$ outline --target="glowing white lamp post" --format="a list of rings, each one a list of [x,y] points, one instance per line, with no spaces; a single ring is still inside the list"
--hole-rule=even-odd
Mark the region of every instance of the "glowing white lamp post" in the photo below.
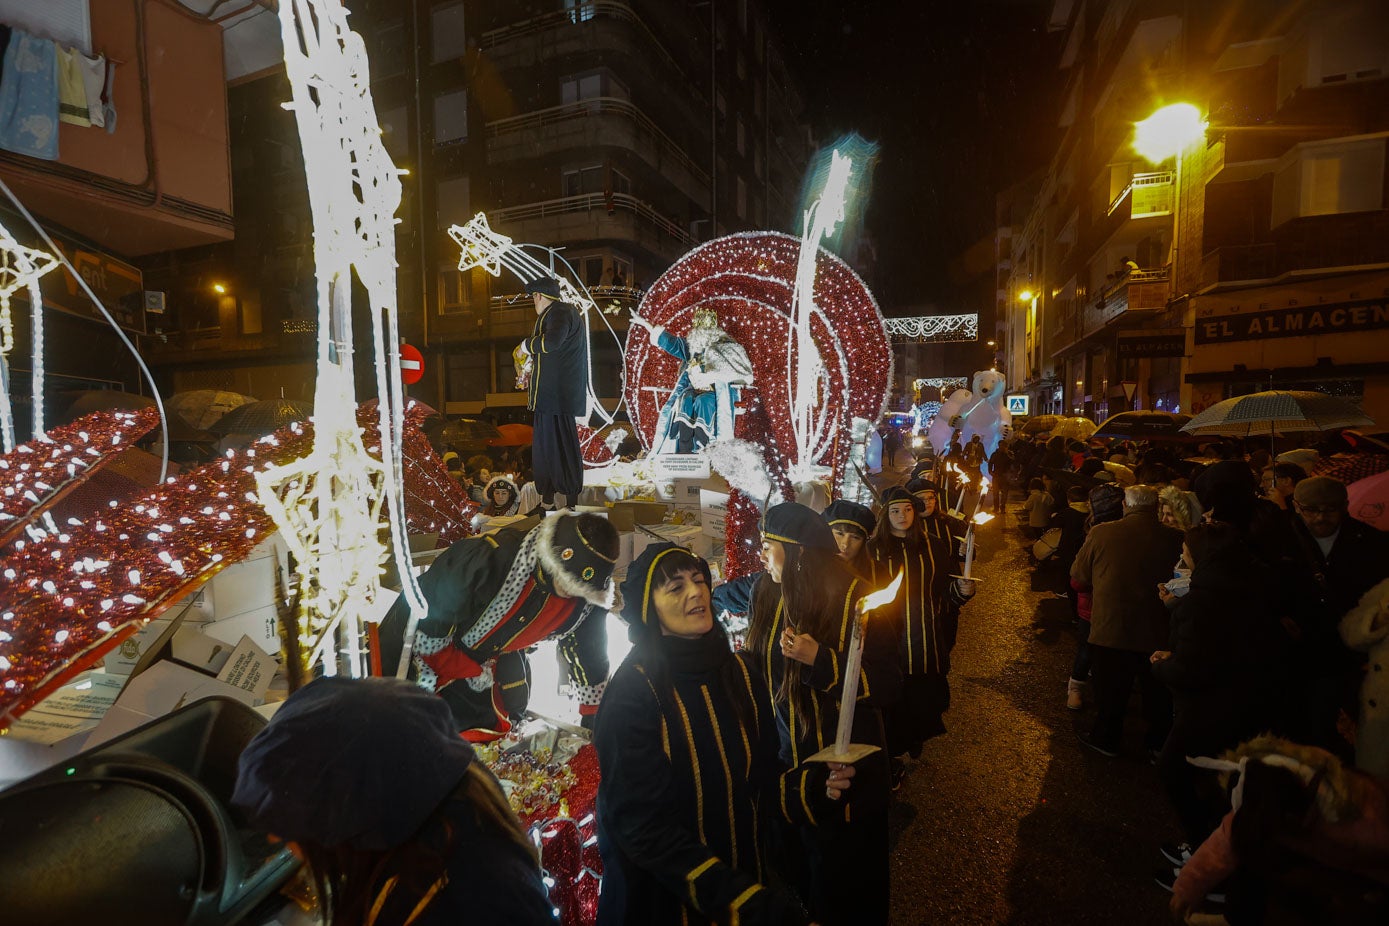
[[[853,725],[862,660],[863,633],[868,612],[889,604],[895,599],[903,580],[903,573],[899,571],[897,577],[885,588],[865,596],[859,601],[853,624],[848,655],[846,661],[840,704],[839,722],[834,746],[823,749],[810,757],[807,761],[854,763],[878,750],[878,746],[851,743],[850,738]]]

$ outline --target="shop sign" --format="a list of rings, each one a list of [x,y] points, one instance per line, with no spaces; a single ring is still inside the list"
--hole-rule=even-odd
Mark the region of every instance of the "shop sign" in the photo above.
[[[1332,304],[1318,304],[1219,317],[1198,319],[1195,323],[1195,344],[1206,344],[1291,337],[1300,337],[1384,329],[1389,329],[1389,300],[1382,298]]]
[[[1119,359],[1159,358],[1164,357],[1183,357],[1186,352],[1186,338],[1185,329],[1174,329],[1123,331],[1118,333],[1116,353]]]
[[[139,269],[114,257],[55,236],[55,243],[121,327],[131,332],[146,333],[146,323],[142,274]],[[59,268],[41,278],[40,285],[45,305],[106,324],[105,318],[66,268]]]

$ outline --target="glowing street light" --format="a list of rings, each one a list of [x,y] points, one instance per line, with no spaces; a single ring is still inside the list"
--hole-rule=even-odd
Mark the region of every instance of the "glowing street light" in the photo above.
[[[1195,105],[1185,103],[1163,106],[1146,119],[1135,123],[1134,150],[1155,165],[1178,155],[1190,145],[1203,138],[1208,125]]]
[[[227,290],[226,286],[221,283],[215,283],[211,286],[214,292],[220,295],[226,294]]]
[[[1034,292],[1029,289],[1023,289],[1018,295],[1019,299],[1024,302],[1031,302],[1035,296]]]

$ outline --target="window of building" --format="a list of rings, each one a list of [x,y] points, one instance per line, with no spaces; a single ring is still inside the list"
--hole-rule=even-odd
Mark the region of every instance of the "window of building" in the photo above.
[[[468,137],[467,100],[467,90],[462,89],[438,95],[434,101],[434,144],[438,146],[466,142]]]
[[[1282,159],[1274,179],[1272,214],[1272,226],[1276,227],[1294,218],[1378,210],[1384,208],[1385,137],[1308,142],[1297,146]]]
[[[368,39],[370,76],[374,81],[399,75],[405,73],[406,49],[405,30],[403,24],[396,23],[373,30],[372,38]]]
[[[384,112],[377,118],[382,132],[382,141],[387,151],[394,160],[398,161],[408,156],[410,147],[409,140],[407,110],[403,105]]]
[[[436,208],[437,224],[440,229],[446,229],[454,224],[464,224],[471,216],[470,189],[470,176],[464,175],[440,180],[436,186]]]
[[[633,265],[630,259],[616,254],[612,258],[612,285],[619,287],[629,287],[634,286]]]
[[[454,346],[445,353],[447,400],[451,402],[476,401],[485,399],[491,384],[491,365],[486,346]]]
[[[240,333],[244,335],[258,335],[263,332],[262,309],[259,298],[237,299]]]
[[[590,288],[602,285],[606,285],[608,281],[604,279],[606,261],[603,255],[591,255],[579,259],[575,262],[585,286]]]
[[[585,22],[593,19],[595,14],[595,0],[564,0],[564,9],[567,13],[570,23],[576,23]]]
[[[626,101],[630,99],[629,89],[623,83],[606,70],[594,71],[567,75],[561,78],[560,86],[561,104],[568,105],[584,100],[595,99],[603,97],[614,98]]]
[[[438,299],[439,315],[451,315],[462,314],[470,310],[475,303],[475,289],[479,290],[485,301],[490,276],[483,270],[480,276],[478,269],[461,271],[451,264],[443,267],[439,274]]]
[[[464,3],[459,1],[434,8],[431,15],[432,61],[438,63],[462,57],[466,53],[465,36]]]
[[[736,181],[736,212],[740,219],[746,218],[747,210],[747,187],[743,178],[738,177]]]
[[[562,187],[564,196],[574,196],[586,194],[603,192],[604,188],[603,177],[605,168],[601,165],[595,165],[562,171]]]

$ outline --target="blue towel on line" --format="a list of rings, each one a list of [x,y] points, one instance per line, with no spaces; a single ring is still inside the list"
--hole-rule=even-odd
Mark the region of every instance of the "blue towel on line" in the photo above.
[[[16,29],[12,32],[0,72],[0,149],[47,160],[58,160],[58,92],[56,47],[52,40],[38,38]]]

